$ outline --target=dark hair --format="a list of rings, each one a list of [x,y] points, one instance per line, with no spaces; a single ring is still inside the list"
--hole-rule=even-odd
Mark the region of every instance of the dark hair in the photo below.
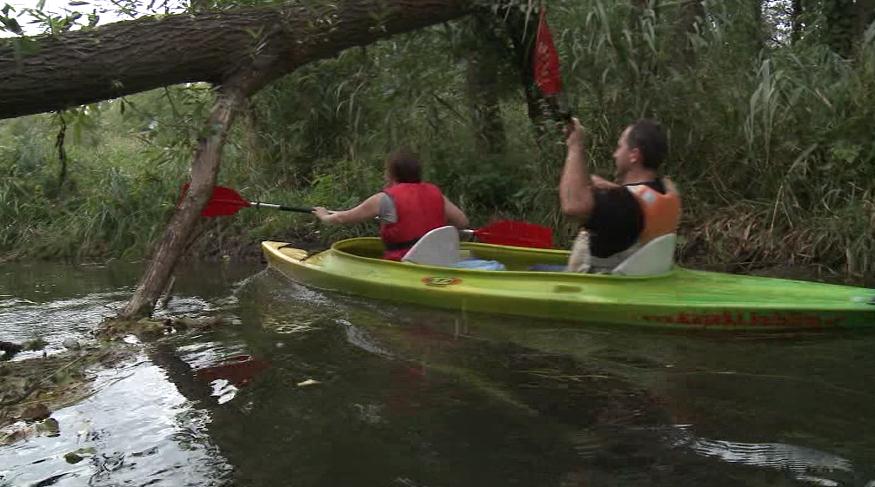
[[[417,183],[421,181],[421,164],[417,154],[406,148],[401,148],[389,154],[386,161],[386,167],[389,175],[395,182],[402,183]]]
[[[644,157],[643,165],[647,168],[656,170],[664,160],[668,150],[668,143],[666,134],[661,125],[655,121],[650,119],[640,119],[629,126],[627,138],[627,144],[630,149],[638,148]]]

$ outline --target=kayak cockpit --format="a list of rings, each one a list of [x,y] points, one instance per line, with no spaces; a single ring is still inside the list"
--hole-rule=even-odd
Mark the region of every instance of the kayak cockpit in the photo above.
[[[500,246],[480,243],[462,242],[460,246],[458,262],[477,260],[500,263],[506,271],[528,271],[535,267],[542,269],[559,270],[563,269],[568,259],[568,252],[559,250],[536,249]],[[381,260],[384,248],[380,239],[371,237],[364,237],[339,241],[332,245],[332,251],[363,258]],[[496,266],[486,266],[477,269],[499,271]],[[466,268],[464,263],[457,268]]]
[[[569,252],[561,250],[514,247],[472,243],[460,243],[456,228],[447,226],[432,230],[419,240],[401,260],[405,262],[416,264],[477,270],[506,271],[564,272],[569,258]],[[617,264],[597,273],[630,276],[656,276],[668,274],[674,265],[675,234],[670,234],[655,239],[638,249]],[[368,258],[382,259],[383,246],[379,239],[354,239],[337,242],[332,248],[336,251]]]

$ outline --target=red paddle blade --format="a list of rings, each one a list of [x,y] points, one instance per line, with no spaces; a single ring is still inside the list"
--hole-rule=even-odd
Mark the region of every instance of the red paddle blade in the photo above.
[[[543,95],[548,96],[556,95],[562,91],[562,85],[560,73],[559,57],[554,44],[551,32],[546,21],[546,9],[542,7],[540,13],[539,23],[534,47],[532,68],[535,83],[538,87]]]
[[[211,197],[206,206],[201,213],[203,217],[226,216],[233,215],[242,208],[249,207],[250,203],[241,196],[234,190],[230,188],[221,186],[215,186]]]
[[[205,217],[228,216],[235,214],[242,208],[249,207],[250,203],[241,196],[234,190],[230,188],[221,186],[215,186],[210,199],[202,211],[201,216]],[[182,189],[182,194],[180,201],[185,195],[189,187],[187,182]]]
[[[552,228],[521,221],[507,220],[501,220],[474,231],[474,235],[483,243],[523,247],[540,248],[553,248]]]

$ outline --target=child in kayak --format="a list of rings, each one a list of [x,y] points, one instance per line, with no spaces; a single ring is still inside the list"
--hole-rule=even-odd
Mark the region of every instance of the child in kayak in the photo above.
[[[681,198],[670,179],[658,177],[658,169],[667,152],[667,138],[661,126],[652,120],[642,119],[628,126],[621,135],[614,153],[616,183],[589,174],[587,168],[584,131],[578,119],[574,118],[568,129],[566,159],[559,187],[560,200],[563,213],[577,219],[583,227],[573,247],[567,270],[575,272],[609,271],[646,243],[658,237],[676,232],[681,213]]]
[[[433,229],[448,225],[462,229],[468,227],[468,220],[465,214],[453,203],[443,195],[437,186],[421,181],[422,165],[417,155],[403,148],[390,154],[386,161],[385,175],[388,185],[381,191],[371,196],[352,209],[341,211],[330,211],[322,207],[315,207],[312,212],[325,224],[348,224],[357,223],[377,218],[380,222],[380,236],[385,246],[384,259],[400,260],[405,254],[424,234]]]

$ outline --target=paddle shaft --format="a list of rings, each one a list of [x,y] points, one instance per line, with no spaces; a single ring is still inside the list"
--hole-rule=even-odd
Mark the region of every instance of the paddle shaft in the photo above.
[[[552,248],[552,229],[522,221],[500,220],[480,229],[463,231],[463,233],[475,236],[482,242],[492,244],[540,248]],[[312,207],[289,206],[256,201],[250,202],[237,193],[234,189],[222,186],[215,186],[210,199],[201,213],[205,217],[228,216],[237,213],[241,208],[253,207],[310,214],[314,213]],[[183,195],[188,190],[187,183],[183,188]]]
[[[257,209],[263,208],[280,210],[281,211],[287,211],[303,213],[312,213],[313,208],[309,207],[297,207],[266,203],[255,201],[257,202],[250,202],[250,206],[254,207]]]

